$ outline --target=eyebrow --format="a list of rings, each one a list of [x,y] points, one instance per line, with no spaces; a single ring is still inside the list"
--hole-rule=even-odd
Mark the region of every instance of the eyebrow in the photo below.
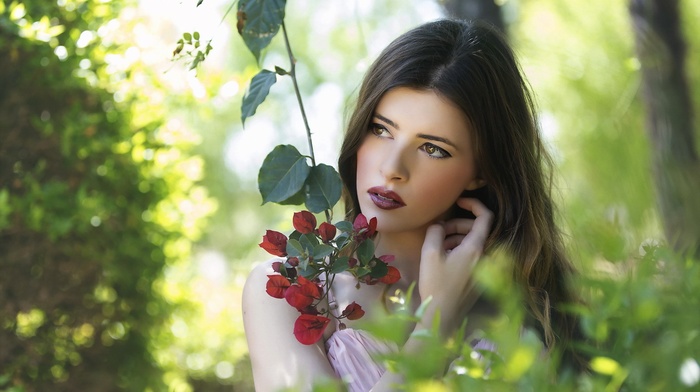
[[[454,148],[459,149],[454,143],[449,140],[445,138],[433,135],[425,134],[421,133],[416,136],[422,139],[441,142],[451,146]],[[378,113],[374,113],[374,117],[375,117],[391,126],[396,129],[400,129],[396,123]]]

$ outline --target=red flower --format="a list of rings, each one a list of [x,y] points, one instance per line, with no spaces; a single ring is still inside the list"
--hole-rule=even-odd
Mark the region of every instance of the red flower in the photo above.
[[[388,270],[386,274],[386,275],[379,279],[379,281],[385,284],[392,284],[397,282],[401,277],[399,270],[395,267],[391,266],[388,266]]]
[[[311,305],[315,299],[319,299],[321,296],[320,288],[314,283],[302,277],[299,277],[296,285],[292,285],[285,290],[284,297],[290,305],[301,311]]]
[[[353,268],[354,267],[358,264],[358,260],[356,258],[350,257],[348,261],[349,268]]]
[[[330,321],[330,319],[326,317],[316,315],[302,314],[297,319],[294,325],[294,334],[298,341],[303,344],[308,345],[314,344],[321,338],[326,327]]]
[[[361,307],[360,305],[353,301],[352,303],[347,306],[343,312],[342,311],[341,317],[345,317],[350,320],[356,320],[361,318],[365,313],[365,312]]]
[[[287,237],[283,234],[276,231],[271,230],[267,230],[265,235],[263,237],[263,241],[258,245],[272,255],[283,257],[287,255],[286,250],[287,241]]]
[[[322,222],[318,229],[318,234],[321,238],[324,243],[327,243],[334,239],[336,234],[336,227],[333,225],[327,222]]]
[[[355,219],[353,223],[353,228],[355,232],[355,237],[358,241],[362,241],[373,236],[376,231],[377,221],[375,217],[371,218],[369,223],[364,215],[360,213]]]
[[[393,261],[394,261],[395,257],[394,255],[382,255],[377,258],[388,264],[389,263]]]
[[[315,230],[316,226],[316,218],[311,212],[307,211],[300,211],[293,214],[293,226],[299,233],[303,234],[307,234],[311,233]]]
[[[266,292],[271,296],[275,298],[285,298],[285,292],[291,285],[289,281],[284,277],[280,275],[268,275],[269,280],[266,285]]]

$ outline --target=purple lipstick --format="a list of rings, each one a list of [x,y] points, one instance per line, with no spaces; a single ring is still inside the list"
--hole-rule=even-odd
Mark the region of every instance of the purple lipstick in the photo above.
[[[378,187],[373,187],[368,190],[368,193],[371,199],[376,206],[382,209],[388,210],[397,209],[406,205],[398,194],[386,188],[377,186]]]

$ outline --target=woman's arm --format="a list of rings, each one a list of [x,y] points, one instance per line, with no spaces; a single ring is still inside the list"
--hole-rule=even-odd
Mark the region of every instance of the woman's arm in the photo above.
[[[272,260],[255,267],[245,284],[243,292],[243,319],[253,372],[256,391],[274,391],[284,388],[295,387],[303,391],[310,390],[314,382],[336,377],[328,361],[322,339],[316,344],[308,346],[299,343],[293,334],[293,325],[300,313],[282,299],[273,298],[266,293],[267,276],[274,273],[271,267]]]
[[[440,318],[440,335],[444,338],[451,336],[478,298],[479,294],[475,288],[472,276],[473,271],[483,252],[485,243],[490,231],[493,220],[493,213],[476,199],[464,198],[458,201],[459,206],[470,211],[477,217],[473,220],[467,219],[455,219],[442,224],[433,225],[428,229],[422,249],[419,280],[418,285],[421,301],[430,299],[422,318],[413,331],[431,330],[434,317],[439,314]],[[371,392],[394,391],[397,384],[403,384],[405,378],[400,374],[386,372]],[[426,342],[412,334],[402,348],[402,352],[407,355],[420,355],[424,351]],[[459,240],[456,244],[455,237]]]

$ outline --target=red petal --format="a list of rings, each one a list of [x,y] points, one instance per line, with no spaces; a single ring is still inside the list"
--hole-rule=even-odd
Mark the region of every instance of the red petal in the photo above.
[[[366,217],[362,213],[358,214],[353,223],[353,227],[355,234],[355,238],[360,241],[362,241],[373,236],[376,231],[377,221],[376,217],[371,218],[368,222]]]
[[[316,218],[311,212],[307,211],[302,211],[294,213],[293,218],[293,225],[295,229],[302,234],[307,234],[311,233],[315,230],[316,226]]]
[[[348,305],[342,313],[342,316],[345,316],[347,319],[352,320],[356,320],[361,318],[365,313],[365,312],[361,307],[360,305],[355,302],[352,302],[352,303]]]
[[[357,232],[358,232],[362,229],[367,227],[368,226],[366,217],[362,214],[361,213],[356,216],[356,217],[353,223],[353,229]]]
[[[394,261],[395,260],[395,256],[393,255],[383,255],[378,257],[379,259],[388,264],[389,263]]]
[[[267,230],[265,235],[263,237],[263,241],[258,245],[269,253],[273,255],[283,257],[287,255],[286,250],[287,241],[287,237],[283,234],[272,230]]]
[[[314,344],[321,338],[326,327],[331,319],[321,316],[306,314],[302,314],[296,319],[294,326],[294,334],[298,341],[303,344],[308,345]]]
[[[321,298],[322,294],[321,289],[318,285],[311,281],[303,277],[299,277],[297,281],[301,286],[302,290],[302,293],[315,299]]]
[[[401,277],[399,270],[395,267],[391,266],[388,266],[388,270],[386,275],[379,279],[380,282],[387,284],[392,284],[397,282]]]
[[[311,305],[314,301],[314,297],[309,295],[303,291],[302,286],[297,285],[293,285],[285,290],[284,297],[289,304],[298,310],[301,310]]]
[[[377,221],[376,217],[374,217],[370,219],[368,227],[368,232],[367,236],[370,237],[371,237],[375,234],[377,225]]]
[[[327,222],[323,222],[318,229],[319,235],[321,237],[322,241],[326,243],[330,241],[335,238],[336,232],[336,227],[333,225]]]
[[[289,281],[284,277],[280,275],[268,275],[269,280],[266,285],[266,292],[271,296],[275,298],[285,298],[285,292],[291,285]]]

